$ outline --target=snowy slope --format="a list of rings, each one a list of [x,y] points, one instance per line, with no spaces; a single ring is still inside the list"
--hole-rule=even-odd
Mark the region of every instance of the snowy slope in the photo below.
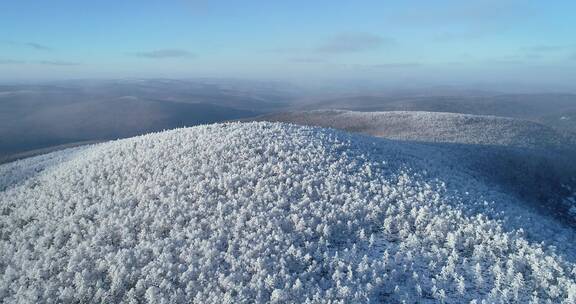
[[[531,301],[566,303],[576,302],[576,236],[573,230],[526,207],[524,203],[481,182],[453,165],[454,159],[432,146],[364,137],[327,129],[272,123],[232,123],[181,129],[57,152],[0,166],[0,298],[5,302],[77,302],[224,303],[246,302],[309,303],[328,302],[356,303],[371,302],[466,303],[474,301],[527,303]]]
[[[246,119],[248,121],[275,121],[337,128],[353,132],[399,140],[422,142],[435,147],[430,152],[435,151],[441,157],[446,154],[451,156],[453,161],[449,166],[456,164],[474,178],[529,202],[543,212],[576,224],[576,213],[570,212],[571,207],[565,203],[572,193],[565,185],[576,188],[576,148],[574,138],[532,121],[501,117],[432,112],[362,112],[331,110],[318,110],[314,111],[277,113]]]
[[[433,142],[493,145],[533,148],[564,148],[568,145],[573,145],[573,141],[549,127],[530,121],[503,117],[435,112],[405,111],[375,112],[363,112],[332,110],[318,110],[314,111],[291,112],[272,114],[261,116],[256,119],[262,121],[277,121],[336,128],[356,132],[394,139]]]

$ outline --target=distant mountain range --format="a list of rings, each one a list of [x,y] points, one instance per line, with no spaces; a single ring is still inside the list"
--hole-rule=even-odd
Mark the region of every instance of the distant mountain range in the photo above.
[[[300,110],[335,109],[362,111],[419,111],[442,112],[482,115],[491,115],[527,119],[537,121],[559,129],[571,132],[576,132],[576,94],[543,93],[539,94],[514,94],[484,93],[476,95],[464,93],[457,95],[438,95],[431,92],[425,96],[418,92],[408,94],[398,93],[394,94],[352,95],[337,97],[317,97],[304,101],[295,107]]]
[[[545,125],[527,120],[493,116],[438,112],[408,111],[366,112],[339,110],[315,110],[311,111],[296,111],[268,114],[243,120],[288,122],[306,125],[329,127],[386,138],[416,141],[506,146],[558,150],[574,148],[576,137],[569,134],[565,134]]]
[[[0,157],[22,152],[81,141],[114,139],[179,127],[210,123],[253,116],[276,110],[285,106],[291,94],[272,83],[249,83],[230,81],[204,81],[164,80],[153,80],[81,81],[62,82],[34,85],[0,85]]]
[[[312,90],[305,87],[270,81],[243,81],[231,79],[200,79],[186,80],[164,79],[125,79],[121,80],[80,80],[30,84],[0,85],[0,158],[7,159],[18,153],[87,141],[102,141],[126,137],[174,128],[253,117],[265,114],[274,114],[296,111],[336,109],[362,111],[415,111],[444,112],[511,117],[533,121],[552,128],[561,133],[576,133],[576,94],[505,94],[481,91],[444,88],[419,90],[344,90]]]

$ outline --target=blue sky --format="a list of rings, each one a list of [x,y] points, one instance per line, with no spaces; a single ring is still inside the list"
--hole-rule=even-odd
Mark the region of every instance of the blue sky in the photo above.
[[[269,1],[119,0],[80,1],[66,0],[0,0],[0,79],[31,79],[147,77],[222,77],[296,79],[371,79],[395,82],[410,81],[426,83],[489,82],[554,83],[568,85],[576,82],[576,1],[487,0],[461,1],[450,0],[356,1]]]

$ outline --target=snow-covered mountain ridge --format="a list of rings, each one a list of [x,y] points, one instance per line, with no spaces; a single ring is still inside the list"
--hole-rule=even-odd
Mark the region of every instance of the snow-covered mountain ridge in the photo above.
[[[287,112],[263,115],[255,120],[286,122],[329,127],[394,139],[431,142],[455,143],[506,146],[529,148],[547,148],[564,149],[568,146],[574,147],[574,139],[551,128],[535,122],[512,118],[492,116],[437,112],[409,111],[365,112],[338,110],[316,110],[310,111]],[[244,119],[248,121],[254,119]]]
[[[315,303],[322,302],[447,302],[560,302],[576,302],[576,236],[571,228],[527,208],[521,201],[472,177],[452,164],[454,158],[427,145],[372,138],[326,129],[274,123],[234,123],[185,128],[56,152],[0,166],[0,257],[0,298],[5,302],[191,302],[204,303],[239,302]]]

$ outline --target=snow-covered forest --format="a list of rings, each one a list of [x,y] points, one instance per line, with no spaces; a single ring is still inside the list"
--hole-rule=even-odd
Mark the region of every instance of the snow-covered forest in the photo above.
[[[88,302],[163,303],[240,303],[244,302],[301,303],[576,303],[576,234],[564,223],[527,206],[526,202],[474,176],[449,153],[430,145],[367,137],[328,129],[276,123],[230,123],[179,129],[61,151],[0,166],[0,291],[0,299],[7,303],[84,303]]]
[[[255,120],[284,122],[335,128],[365,134],[393,139],[427,142],[473,144],[515,147],[537,149],[560,149],[575,148],[576,139],[572,133],[564,133],[550,127],[534,121],[505,117],[486,115],[475,115],[456,113],[420,111],[400,111],[366,112],[339,110],[315,110],[311,111],[295,111],[269,114],[254,118],[246,118],[247,121]]]

